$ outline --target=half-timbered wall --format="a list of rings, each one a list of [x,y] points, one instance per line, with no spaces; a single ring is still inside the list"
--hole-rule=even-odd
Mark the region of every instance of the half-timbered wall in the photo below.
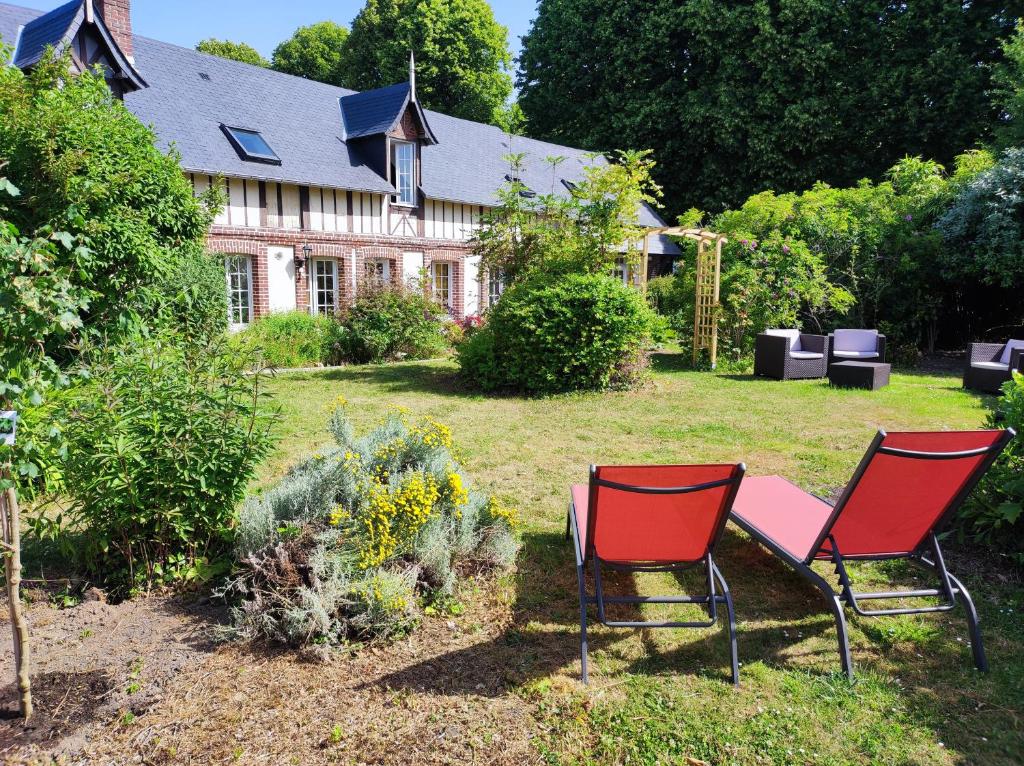
[[[252,179],[229,178],[221,180],[226,200],[225,206],[214,221],[215,225],[238,227],[257,227],[360,234],[385,234],[385,200],[383,195],[318,187],[307,187],[269,181],[262,182]],[[218,180],[212,176],[194,173],[189,176],[197,195],[205,192]]]
[[[428,238],[468,241],[480,227],[482,214],[488,209],[481,206],[427,199],[424,203],[424,236]]]

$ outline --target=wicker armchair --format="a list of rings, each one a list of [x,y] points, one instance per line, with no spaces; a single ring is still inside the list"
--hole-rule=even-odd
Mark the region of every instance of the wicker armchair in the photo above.
[[[827,374],[829,339],[825,336],[793,332],[791,338],[768,331],[757,336],[755,343],[754,376],[766,376],[781,380],[816,378],[823,378]]]
[[[1010,379],[1012,370],[1024,372],[1024,341],[1011,341],[1007,344],[993,343],[972,343],[968,345],[963,384],[964,388],[990,393],[1000,393],[1002,385]],[[1009,354],[1005,354],[1008,345],[1010,345]],[[1008,361],[1004,362],[1004,354]]]
[[[838,329],[829,335],[829,364],[845,361],[858,361],[884,363],[886,351],[886,336],[873,330],[848,330]]]

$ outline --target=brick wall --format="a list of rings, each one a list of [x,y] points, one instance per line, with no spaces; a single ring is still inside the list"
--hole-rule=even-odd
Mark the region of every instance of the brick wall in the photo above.
[[[96,10],[102,17],[114,40],[128,59],[133,59],[132,30],[130,0],[94,0],[94,6]]]
[[[403,252],[423,252],[426,268],[433,261],[441,260],[452,263],[452,311],[458,317],[462,317],[464,310],[464,269],[462,263],[470,251],[466,243],[454,241],[444,242],[440,248],[436,239],[312,231],[214,225],[211,229],[207,241],[207,249],[211,252],[252,256],[254,314],[258,317],[269,312],[269,293],[267,281],[267,246],[292,246],[299,261],[303,260],[303,248],[307,243],[312,249],[311,258],[332,258],[338,261],[339,297],[342,305],[350,304],[354,297],[352,255],[355,251],[355,275],[358,282],[365,273],[365,262],[370,259],[383,258],[389,260],[392,280],[402,279]],[[309,265],[303,261],[296,269],[295,284],[297,309],[309,309]]]

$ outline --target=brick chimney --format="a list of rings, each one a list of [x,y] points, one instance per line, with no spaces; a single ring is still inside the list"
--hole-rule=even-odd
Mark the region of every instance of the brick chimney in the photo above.
[[[130,0],[92,0],[95,10],[103,19],[113,38],[129,61],[134,62],[133,51]]]

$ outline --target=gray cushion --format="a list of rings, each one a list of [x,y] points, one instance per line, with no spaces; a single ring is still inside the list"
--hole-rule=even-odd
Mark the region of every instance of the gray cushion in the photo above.
[[[836,329],[833,334],[834,350],[865,352],[872,352],[877,351],[878,343],[878,334],[877,330],[853,329]]]
[[[1010,365],[999,362],[983,362],[972,362],[971,366],[975,368],[994,370],[1008,371]]]
[[[822,359],[824,355],[821,353],[794,350],[789,353],[790,358],[802,360],[817,359]]]
[[[873,359],[878,357],[878,353],[875,351],[862,351],[836,350],[833,353],[834,356],[853,360],[860,359]]]
[[[1011,353],[1014,349],[1024,349],[1024,340],[1011,339],[1006,343],[999,361],[1005,365],[1009,365]]]

